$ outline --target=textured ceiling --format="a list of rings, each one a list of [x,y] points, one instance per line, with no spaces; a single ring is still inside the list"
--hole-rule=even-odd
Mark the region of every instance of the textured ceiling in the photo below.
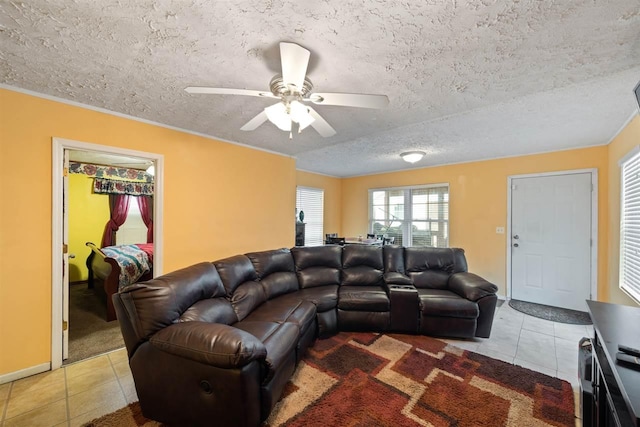
[[[640,79],[640,0],[532,0],[510,1],[475,0],[375,1],[275,1],[146,0],[126,1],[58,0],[0,1],[0,83],[125,114],[297,157],[297,168],[342,177],[394,170],[606,144],[637,109],[632,90]],[[385,111],[316,105],[315,109],[336,129],[338,135],[323,139],[311,127],[291,139],[269,122],[248,133],[239,128],[274,100],[230,95],[194,95],[184,92],[185,86],[208,86],[267,90],[270,79],[280,72],[278,42],[296,42],[312,51],[308,75],[317,91],[388,94],[390,105]],[[429,155],[412,167],[399,158],[400,151],[423,150]]]

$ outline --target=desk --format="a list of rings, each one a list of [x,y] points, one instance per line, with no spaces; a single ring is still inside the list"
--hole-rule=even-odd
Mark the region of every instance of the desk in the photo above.
[[[636,427],[640,426],[640,371],[629,368],[617,362],[615,358],[618,344],[640,348],[640,333],[638,329],[640,322],[640,308],[631,307],[587,300],[587,304],[594,326],[595,335],[593,341],[593,373],[592,377],[593,385],[594,413],[590,424],[585,424],[599,427],[608,426],[624,427],[631,426]],[[590,414],[582,414],[586,418]]]

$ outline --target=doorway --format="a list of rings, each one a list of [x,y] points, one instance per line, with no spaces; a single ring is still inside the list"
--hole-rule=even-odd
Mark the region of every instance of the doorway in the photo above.
[[[110,156],[121,156],[138,159],[152,163],[155,167],[153,207],[154,240],[154,252],[153,275],[156,276],[162,273],[163,250],[162,245],[162,237],[163,167],[163,156],[157,154],[68,140],[53,137],[52,174],[52,343],[51,368],[56,369],[62,366],[63,361],[67,356],[68,351],[69,309],[69,295],[68,226],[68,206],[65,202],[68,198],[68,171],[69,152],[84,152],[90,154]]]
[[[513,299],[581,311],[587,311],[586,300],[596,297],[597,275],[597,170],[580,170],[534,175],[522,175],[509,177],[508,232],[507,244],[508,270],[508,288]]]

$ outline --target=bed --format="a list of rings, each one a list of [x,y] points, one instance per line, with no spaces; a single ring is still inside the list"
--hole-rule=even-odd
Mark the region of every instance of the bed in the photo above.
[[[116,319],[115,311],[113,306],[112,295],[122,288],[137,282],[148,280],[153,277],[153,243],[111,246],[99,248],[90,241],[85,244],[92,250],[86,262],[89,273],[88,280],[88,287],[102,294],[106,298],[107,316],[106,320],[111,321]]]

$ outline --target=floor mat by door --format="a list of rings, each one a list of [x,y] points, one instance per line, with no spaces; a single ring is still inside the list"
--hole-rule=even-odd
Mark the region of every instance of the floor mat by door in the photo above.
[[[563,323],[585,325],[591,325],[592,323],[589,313],[573,310],[528,302],[511,299],[509,302],[509,306],[516,310],[532,316],[556,322]]]

